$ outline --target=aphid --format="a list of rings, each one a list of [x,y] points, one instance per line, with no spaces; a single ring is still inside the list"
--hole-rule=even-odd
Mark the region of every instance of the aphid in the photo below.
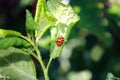
[[[62,45],[64,42],[64,37],[60,35],[56,40],[57,47],[58,46],[62,46]]]

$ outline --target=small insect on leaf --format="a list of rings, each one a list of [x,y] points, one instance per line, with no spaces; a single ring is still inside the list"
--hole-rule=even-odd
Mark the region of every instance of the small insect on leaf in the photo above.
[[[61,34],[56,40],[57,47],[58,46],[62,46],[62,45],[64,42],[64,38]]]

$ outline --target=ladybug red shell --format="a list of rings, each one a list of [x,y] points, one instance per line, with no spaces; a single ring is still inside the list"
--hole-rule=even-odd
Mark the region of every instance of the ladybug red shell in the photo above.
[[[64,42],[64,37],[60,35],[56,40],[57,47],[58,46],[62,46],[62,45]]]

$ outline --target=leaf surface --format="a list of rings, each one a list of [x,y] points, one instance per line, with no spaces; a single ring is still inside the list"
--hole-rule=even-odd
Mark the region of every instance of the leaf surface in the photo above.
[[[36,32],[36,36],[37,40],[36,38],[37,42],[41,37],[51,26],[55,25],[56,20],[49,10],[48,9],[48,5],[47,7],[46,3],[42,3],[41,6],[41,13],[38,15],[40,15],[38,21],[38,30]]]
[[[2,48],[6,48],[14,46],[15,47],[25,47],[29,46],[29,43],[25,40],[20,38],[14,37],[7,37],[9,38],[4,38],[0,39],[0,50]]]
[[[12,48],[4,49],[0,50],[0,77],[1,75],[0,80],[37,80],[36,77],[36,73],[34,64],[29,54],[20,49],[15,48],[11,47]]]
[[[28,33],[32,33],[31,32],[36,30],[37,28],[33,18],[31,13],[29,12],[31,11],[26,10],[26,29]]]
[[[18,35],[18,38],[21,34],[21,33],[16,31],[10,30],[0,29],[0,38],[11,37],[17,37]]]
[[[71,30],[74,25],[79,19],[79,18],[74,12],[70,5],[66,4],[68,5],[62,3],[58,0],[50,0],[46,2],[48,3],[47,4],[48,8],[51,13],[56,19],[57,20],[55,26],[54,25],[51,29],[51,41],[52,39],[51,44],[52,44],[51,47],[51,57],[54,58],[58,57],[60,55],[63,48],[64,44],[67,40],[69,34]],[[61,34],[64,38],[64,42],[65,41],[62,46],[57,46],[55,42],[56,42],[57,37],[61,36]]]

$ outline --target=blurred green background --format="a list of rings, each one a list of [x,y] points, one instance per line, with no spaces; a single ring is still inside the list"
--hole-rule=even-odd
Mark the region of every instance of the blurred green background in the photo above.
[[[108,72],[112,72],[115,76],[120,77],[120,0],[70,0],[69,4],[70,3],[74,10],[80,17],[80,21],[75,25],[63,50],[62,54],[59,58],[54,60],[51,65],[49,73],[51,80],[104,80]],[[18,31],[23,33],[23,35],[26,35],[25,26],[25,9],[29,9],[33,14],[34,17],[35,13],[35,9],[37,0],[0,0],[0,28],[6,29],[10,29]],[[49,41],[50,35],[49,31],[46,32],[46,33],[40,41],[39,43],[40,45],[40,50],[42,51],[42,55],[44,60],[48,60],[49,56],[50,40]],[[35,60],[35,62],[37,70],[37,75],[39,79],[39,80],[43,80],[42,71],[39,67],[39,66]]]

